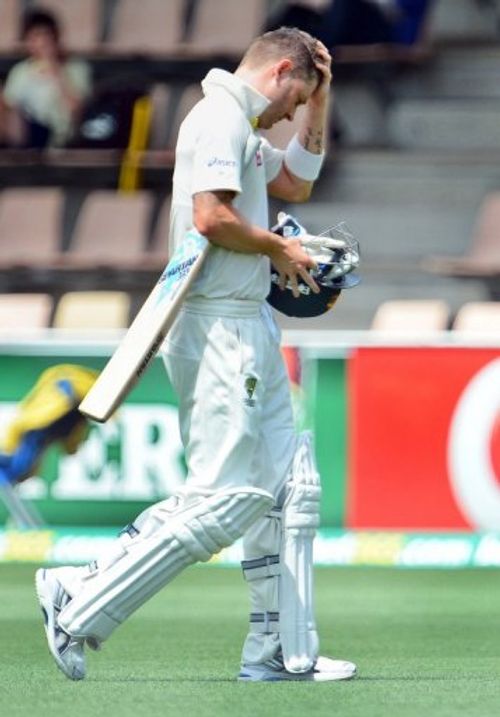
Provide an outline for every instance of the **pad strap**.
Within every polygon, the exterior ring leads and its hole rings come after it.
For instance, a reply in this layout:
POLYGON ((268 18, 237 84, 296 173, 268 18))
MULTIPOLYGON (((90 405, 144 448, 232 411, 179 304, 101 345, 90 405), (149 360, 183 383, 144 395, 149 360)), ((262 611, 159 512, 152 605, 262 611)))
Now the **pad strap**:
POLYGON ((254 633, 265 634, 279 633, 280 629, 279 622, 279 612, 252 612, 250 615, 250 632, 254 633))
POLYGON ((269 555, 261 558, 250 560, 245 560, 241 562, 244 578, 249 582, 265 578, 277 576, 280 574, 280 559, 279 555, 269 555))

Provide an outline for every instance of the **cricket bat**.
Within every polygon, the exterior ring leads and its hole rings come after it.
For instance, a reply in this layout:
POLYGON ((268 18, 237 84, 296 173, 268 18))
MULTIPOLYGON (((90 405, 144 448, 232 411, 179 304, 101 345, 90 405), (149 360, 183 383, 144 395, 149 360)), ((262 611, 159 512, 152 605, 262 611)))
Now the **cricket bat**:
POLYGON ((94 384, 79 406, 79 411, 89 418, 99 422, 105 422, 116 410, 145 371, 156 354, 174 321, 189 289, 199 272, 210 247, 209 241, 195 230, 191 230, 177 249, 115 351, 107 363, 94 384))

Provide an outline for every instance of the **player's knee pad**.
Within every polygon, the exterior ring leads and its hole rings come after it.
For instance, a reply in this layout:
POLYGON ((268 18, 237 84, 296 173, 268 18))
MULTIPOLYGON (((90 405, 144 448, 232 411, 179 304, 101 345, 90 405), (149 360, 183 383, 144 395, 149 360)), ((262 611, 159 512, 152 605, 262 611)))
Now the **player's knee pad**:
POLYGON ((272 506, 273 498, 267 491, 251 488, 235 488, 219 492, 207 498, 174 498, 160 503, 144 512, 120 538, 113 559, 95 575, 61 612, 59 622, 62 628, 75 637, 92 637, 101 641, 107 639, 117 626, 187 566, 198 561, 204 561, 239 538, 252 523, 272 506))
POLYGON ((281 572, 280 581, 280 632, 284 663, 289 672, 303 672, 312 668, 318 656, 318 640, 314 616, 313 585, 313 542, 316 530, 319 525, 321 491, 320 480, 314 458, 311 433, 305 432, 300 435, 293 463, 291 477, 286 487, 286 497, 283 505, 282 516, 281 572))
POLYGON ((57 576, 69 594, 74 596, 82 591, 87 585, 89 581, 93 581, 97 575, 107 570, 126 555, 129 548, 133 545, 136 538, 140 532, 142 541, 155 531, 164 520, 166 515, 174 511, 178 502, 178 498, 174 496, 166 500, 157 503, 141 512, 133 522, 124 527, 109 547, 99 555, 99 560, 94 560, 84 566, 58 569, 61 574, 57 576))

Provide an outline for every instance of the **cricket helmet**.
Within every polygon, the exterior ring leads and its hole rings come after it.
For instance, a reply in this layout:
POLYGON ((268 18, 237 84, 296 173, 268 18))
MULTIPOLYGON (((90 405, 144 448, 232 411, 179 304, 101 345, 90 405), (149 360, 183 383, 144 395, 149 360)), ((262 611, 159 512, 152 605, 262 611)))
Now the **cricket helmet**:
MULTIPOLYGON (((317 268, 310 271, 321 291, 317 294, 302 280, 298 280, 299 297, 294 297, 290 283, 282 290, 279 286, 279 275, 276 269, 271 265, 271 288, 267 300, 275 309, 288 316, 302 318, 318 316, 330 310, 337 300, 342 290, 356 286, 360 281, 359 275, 353 273, 359 264, 359 245, 347 228, 343 221, 309 240, 304 239, 304 249, 316 260, 317 268), (335 247, 335 243, 343 245, 335 247)), ((290 215, 279 213, 278 224, 271 230, 283 236, 298 236, 306 234, 305 229, 290 215)))

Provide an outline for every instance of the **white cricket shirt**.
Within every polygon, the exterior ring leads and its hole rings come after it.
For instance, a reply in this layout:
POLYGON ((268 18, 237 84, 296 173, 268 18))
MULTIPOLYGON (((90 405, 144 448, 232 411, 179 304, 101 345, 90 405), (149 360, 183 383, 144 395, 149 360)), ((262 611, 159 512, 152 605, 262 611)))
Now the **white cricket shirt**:
MULTIPOLYGON (((284 152, 273 147, 252 127, 251 120, 259 116, 269 104, 269 100, 234 74, 213 68, 202 82, 204 97, 189 113, 180 128, 176 151, 170 223, 170 245, 172 253, 183 239, 187 231, 193 227, 193 194, 204 191, 229 190, 237 193, 233 205, 249 222, 268 229, 268 207, 267 184, 277 176, 282 166, 284 152)), ((259 254, 244 254, 213 246, 189 295, 195 297, 264 300, 269 292, 270 280, 269 258, 259 254)))

